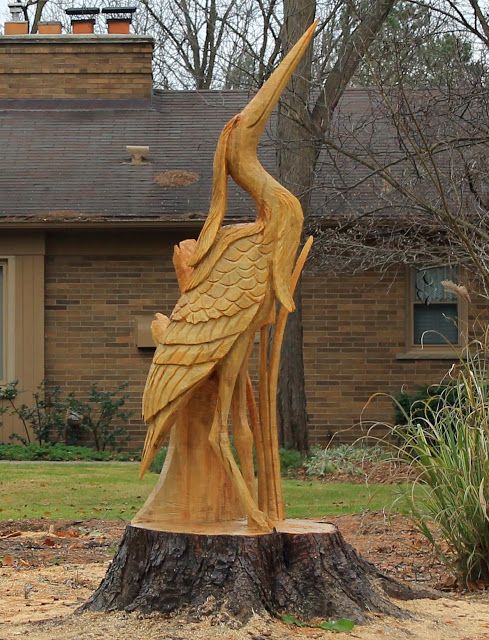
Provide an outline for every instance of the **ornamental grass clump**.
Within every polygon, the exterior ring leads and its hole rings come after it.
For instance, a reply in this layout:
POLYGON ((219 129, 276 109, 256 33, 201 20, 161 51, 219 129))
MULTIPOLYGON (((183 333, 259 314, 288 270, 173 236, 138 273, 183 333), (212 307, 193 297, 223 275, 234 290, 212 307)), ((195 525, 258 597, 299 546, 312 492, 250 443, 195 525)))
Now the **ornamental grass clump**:
POLYGON ((394 428, 399 455, 416 470, 416 484, 421 484, 424 488, 407 496, 410 513, 421 531, 433 545, 443 560, 450 565, 463 583, 468 584, 478 581, 489 583, 489 440, 489 328, 483 340, 473 342, 467 350, 466 356, 453 366, 444 382, 430 397, 413 403, 407 413, 404 409, 404 424, 394 428), (433 534, 437 528, 441 537, 433 534))

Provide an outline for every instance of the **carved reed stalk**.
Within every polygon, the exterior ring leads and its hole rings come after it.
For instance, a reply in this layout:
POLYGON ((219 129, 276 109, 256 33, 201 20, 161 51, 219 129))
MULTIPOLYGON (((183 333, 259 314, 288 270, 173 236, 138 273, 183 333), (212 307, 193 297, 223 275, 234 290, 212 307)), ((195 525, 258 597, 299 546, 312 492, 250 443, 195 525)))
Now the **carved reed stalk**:
MULTIPOLYGON (((259 438, 255 438, 257 456, 259 503, 260 509, 264 509, 272 521, 284 520, 285 514, 281 481, 278 433, 277 407, 276 398, 277 392, 280 357, 285 328, 289 312, 285 307, 281 306, 275 326, 274 336, 268 362, 268 327, 263 327, 260 333, 260 409, 261 431, 259 438)), ((310 236, 303 247, 293 270, 290 281, 290 290, 293 295, 313 243, 313 237, 310 236)))

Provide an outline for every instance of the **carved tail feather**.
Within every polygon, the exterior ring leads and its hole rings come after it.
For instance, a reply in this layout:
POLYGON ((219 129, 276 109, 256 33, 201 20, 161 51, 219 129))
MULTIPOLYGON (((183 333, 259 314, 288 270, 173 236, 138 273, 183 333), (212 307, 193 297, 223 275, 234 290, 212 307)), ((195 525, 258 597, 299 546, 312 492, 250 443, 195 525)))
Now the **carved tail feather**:
POLYGON ((152 463, 161 445, 175 421, 177 410, 188 400, 189 394, 195 390, 192 387, 188 392, 171 402, 148 422, 148 427, 140 463, 140 478, 142 478, 152 463))
POLYGON ((290 192, 283 187, 276 193, 278 205, 273 215, 277 229, 277 238, 273 253, 272 266, 273 285, 275 293, 281 305, 289 312, 295 311, 295 306, 290 280, 302 231, 303 221, 302 207, 298 199, 290 192))

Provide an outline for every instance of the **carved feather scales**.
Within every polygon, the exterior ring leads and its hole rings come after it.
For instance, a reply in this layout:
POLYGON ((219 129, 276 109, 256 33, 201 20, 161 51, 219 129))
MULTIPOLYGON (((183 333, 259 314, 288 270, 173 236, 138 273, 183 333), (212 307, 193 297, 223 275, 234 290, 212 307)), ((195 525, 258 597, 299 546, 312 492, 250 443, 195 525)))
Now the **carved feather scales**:
POLYGON ((222 228, 222 237, 218 236, 215 247, 197 268, 191 279, 190 288, 180 297, 170 318, 169 324, 155 353, 143 397, 143 414, 145 421, 149 422, 171 402, 187 392, 211 372, 217 362, 226 356, 239 335, 248 329, 265 298, 270 279, 270 264, 271 246, 264 243, 263 232, 257 224, 239 225, 238 234, 234 227, 222 228), (202 280, 200 269, 205 272, 207 278, 202 280))

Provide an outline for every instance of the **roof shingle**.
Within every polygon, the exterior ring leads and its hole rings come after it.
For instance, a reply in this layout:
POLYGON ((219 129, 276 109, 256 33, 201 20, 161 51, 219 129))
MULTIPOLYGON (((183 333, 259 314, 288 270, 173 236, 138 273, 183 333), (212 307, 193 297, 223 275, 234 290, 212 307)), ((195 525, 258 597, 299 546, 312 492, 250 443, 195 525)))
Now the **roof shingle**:
MULTIPOLYGON (((250 96, 244 91, 177 91, 155 92, 151 104, 140 100, 0 100, 0 221, 32 221, 58 223, 97 221, 165 221, 175 223, 203 219, 207 212, 211 188, 213 155, 218 136, 225 123, 243 108, 250 96), (126 145, 146 145, 150 147, 149 162, 133 166, 125 149, 126 145), (187 172, 193 179, 180 178, 187 172)), ((247 195, 232 184, 227 215, 232 219, 248 218, 254 207, 247 195)), ((273 164, 273 150, 265 145, 266 165, 273 164)))

